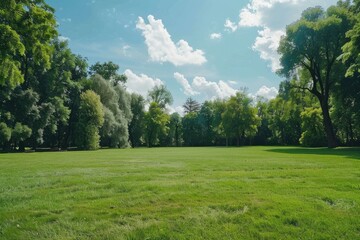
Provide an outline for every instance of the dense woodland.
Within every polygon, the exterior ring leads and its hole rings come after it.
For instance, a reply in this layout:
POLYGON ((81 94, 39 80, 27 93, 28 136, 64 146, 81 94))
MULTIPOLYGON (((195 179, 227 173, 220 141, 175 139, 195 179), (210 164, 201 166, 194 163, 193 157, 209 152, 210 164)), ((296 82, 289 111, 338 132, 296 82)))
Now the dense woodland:
POLYGON ((285 80, 280 84, 278 96, 274 100, 252 99, 243 89, 228 99, 211 100, 200 103, 190 98, 184 103, 185 115, 181 116, 177 113, 169 114, 166 110, 166 106, 172 103, 172 96, 165 86, 156 87, 149 92, 147 98, 126 91, 126 76, 119 73, 119 66, 112 62, 99 63, 89 66, 85 57, 73 54, 66 41, 60 41, 53 9, 42 0, 1 0, 0 5, 0 148, 4 151, 23 151, 28 148, 33 149, 96 149, 100 147, 118 148, 148 146, 199 146, 284 145, 322 146, 335 147, 341 145, 360 146, 360 1, 342 1, 326 10, 316 7, 305 10, 299 20, 288 25, 285 36, 281 40, 279 50, 282 68, 278 72, 285 80))

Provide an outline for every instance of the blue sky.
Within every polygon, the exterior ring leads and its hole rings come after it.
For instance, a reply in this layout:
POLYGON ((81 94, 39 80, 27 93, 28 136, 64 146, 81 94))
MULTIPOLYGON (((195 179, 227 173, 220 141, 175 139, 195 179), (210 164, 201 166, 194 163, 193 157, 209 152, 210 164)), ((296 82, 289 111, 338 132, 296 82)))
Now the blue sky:
POLYGON ((174 103, 169 109, 181 112, 181 106, 189 96, 201 102, 208 99, 229 97, 239 89, 247 87, 249 94, 271 98, 276 95, 278 86, 282 78, 276 75, 275 71, 279 67, 278 56, 276 52, 279 40, 287 25, 299 18, 302 11, 308 7, 320 5, 326 8, 338 0, 229 0, 225 1, 211 0, 111 0, 65 0, 61 1, 47 0, 49 4, 55 8, 59 31, 63 39, 67 39, 73 52, 88 58, 90 64, 97 62, 113 61, 120 66, 120 73, 125 73, 128 77, 127 90, 145 95, 148 90, 157 84, 165 84, 173 94, 174 103))

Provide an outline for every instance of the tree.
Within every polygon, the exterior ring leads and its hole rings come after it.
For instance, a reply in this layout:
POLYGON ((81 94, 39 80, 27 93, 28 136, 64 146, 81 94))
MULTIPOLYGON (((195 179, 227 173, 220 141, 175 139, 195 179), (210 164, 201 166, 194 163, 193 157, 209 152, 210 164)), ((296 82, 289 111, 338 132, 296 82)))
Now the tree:
POLYGON ((148 93, 148 98, 149 102, 155 102, 160 108, 165 109, 165 106, 168 105, 172 104, 173 100, 171 93, 164 85, 159 85, 161 86, 156 86, 151 90, 148 93))
POLYGON ((198 146, 200 145, 201 137, 201 128, 199 122, 198 113, 196 112, 190 112, 183 117, 182 122, 182 134, 184 142, 184 145, 189 146, 198 146))
POLYGON ((360 14, 359 16, 360 10, 360 1, 356 0, 355 0, 353 5, 347 4, 344 7, 348 9, 349 11, 355 15, 355 23, 352 29, 350 29, 346 34, 346 38, 347 36, 348 40, 344 45, 342 48, 343 52, 342 58, 343 62, 348 64, 347 67, 346 77, 351 77, 360 73, 360 14))
POLYGON ((43 71, 50 68, 50 59, 52 51, 51 42, 57 35, 56 26, 56 21, 54 15, 54 10, 42 0, 35 1, 31 0, 14 1, 12 0, 3 0, 0 4, 0 81, 1 85, 7 84, 12 87, 24 82, 26 87, 30 80, 35 80, 32 76, 30 69, 36 67, 41 66, 43 71))
POLYGON ((182 141, 181 133, 182 129, 181 121, 181 117, 178 113, 174 112, 176 113, 171 114, 170 118, 169 131, 169 137, 171 145, 172 146, 174 146, 179 147, 182 141))
POLYGON ((25 145, 24 141, 30 137, 32 133, 32 130, 26 125, 20 124, 22 123, 17 122, 15 125, 14 130, 13 128, 11 138, 14 145, 13 145, 15 150, 18 145, 19 147, 19 151, 24 151, 25 149, 25 145))
POLYGON ((88 90, 81 94, 80 98, 79 119, 77 131, 77 143, 80 148, 85 149, 89 149, 93 150, 99 148, 99 143, 100 139, 99 132, 99 128, 103 125, 104 121, 104 114, 103 107, 101 103, 99 95, 94 92, 90 90, 88 90))
POLYGON ((198 116, 200 127, 200 129, 201 133, 200 133, 202 145, 208 146, 213 145, 214 145, 215 141, 216 135, 214 128, 215 128, 214 124, 214 120, 215 116, 213 105, 210 101, 205 101, 202 105, 200 111, 198 112, 198 116))
POLYGON ((0 145, 2 145, 4 147, 6 144, 11 138, 11 128, 10 128, 5 124, 7 123, 1 122, 0 123, 0 145))
POLYGON ((157 144, 159 140, 158 138, 159 134, 165 134, 169 131, 168 130, 169 117, 160 106, 156 102, 152 102, 150 105, 149 110, 145 115, 145 130, 146 140, 148 147, 151 147, 157 144))
POLYGON ((322 122, 321 109, 319 108, 306 108, 301 114, 302 125, 302 129, 303 131, 301 135, 300 142, 303 146, 312 147, 316 147, 323 146, 326 144, 326 140, 323 127, 322 126, 322 122))
POLYGON ((129 123, 129 138, 132 148, 136 147, 141 146, 143 142, 142 140, 144 124, 145 110, 145 101, 143 97, 142 96, 132 92, 131 97, 131 111, 133 115, 132 119, 129 123))
POLYGON ((227 138, 232 137, 236 137, 237 145, 239 147, 241 138, 254 136, 257 130, 257 126, 260 124, 260 120, 256 114, 256 109, 251 106, 251 99, 245 95, 245 93, 238 92, 235 96, 231 97, 226 103, 225 110, 222 114, 222 124, 227 138))
POLYGON ((198 112, 200 110, 201 106, 198 102, 190 97, 191 98, 187 98, 187 99, 183 106, 185 114, 193 112, 198 112))
POLYGON ((128 120, 124 112, 120 108, 119 101, 120 97, 114 86, 110 82, 105 80, 100 75, 96 74, 91 77, 91 88, 95 93, 99 95, 102 104, 104 108, 104 123, 100 130, 101 142, 101 146, 118 147, 128 147, 128 140, 129 136, 128 131, 128 120))
POLYGON ((104 79, 112 81, 114 85, 118 85, 120 83, 126 83, 127 78, 126 75, 117 73, 119 69, 119 65, 116 64, 110 61, 108 62, 102 63, 98 62, 91 66, 89 70, 90 75, 94 75, 97 74, 101 75, 104 79))
POLYGON ((341 48, 346 41, 345 33, 351 28, 352 24, 351 16, 348 14, 347 9, 340 7, 331 7, 325 12, 319 7, 311 8, 304 11, 301 18, 286 28, 286 36, 282 38, 280 45, 278 50, 281 56, 281 62, 282 68, 278 73, 288 76, 295 74, 298 69, 304 69, 309 72, 311 78, 296 87, 307 90, 316 96, 322 109, 323 121, 328 143, 328 147, 335 147, 338 145, 332 121, 330 117, 330 112, 329 99, 336 81, 344 75, 340 71, 342 62, 338 59, 342 53, 341 48))

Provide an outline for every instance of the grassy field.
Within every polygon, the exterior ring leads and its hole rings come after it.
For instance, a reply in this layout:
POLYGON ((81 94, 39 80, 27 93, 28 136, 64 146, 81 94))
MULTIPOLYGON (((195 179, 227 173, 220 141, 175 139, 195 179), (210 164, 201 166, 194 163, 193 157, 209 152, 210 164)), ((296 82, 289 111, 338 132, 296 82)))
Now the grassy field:
POLYGON ((360 239, 360 149, 309 149, 286 147, 244 147, 240 148, 170 148, 107 150, 88 152, 60 152, 46 153, 0 154, 0 239, 360 239))

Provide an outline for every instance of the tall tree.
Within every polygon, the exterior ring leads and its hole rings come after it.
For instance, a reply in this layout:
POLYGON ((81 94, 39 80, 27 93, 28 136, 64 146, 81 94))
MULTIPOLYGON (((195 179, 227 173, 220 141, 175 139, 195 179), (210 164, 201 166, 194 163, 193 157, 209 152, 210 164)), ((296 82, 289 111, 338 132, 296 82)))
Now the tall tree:
POLYGON ((332 121, 330 117, 330 112, 329 99, 336 81, 343 76, 339 73, 341 62, 338 57, 342 54, 341 48, 346 41, 346 33, 352 26, 352 20, 346 8, 340 7, 330 7, 326 12, 318 6, 314 8, 310 8, 304 11, 300 19, 286 28, 286 36, 282 38, 278 51, 281 55, 281 61, 282 69, 278 72, 286 76, 294 75, 299 68, 307 70, 311 76, 309 80, 298 84, 297 87, 307 90, 316 96, 320 104, 322 111, 324 125, 328 143, 328 147, 335 147, 338 145, 332 121))
POLYGON ((85 149, 89 149, 93 150, 99 148, 99 144, 100 140, 99 131, 100 127, 104 124, 104 114, 103 107, 101 103, 99 95, 94 92, 90 90, 88 90, 81 94, 81 98, 79 112, 79 119, 77 131, 77 143, 80 148, 85 149))
POLYGON ((145 115, 145 130, 146 140, 148 147, 152 147, 156 145, 158 143, 159 139, 158 140, 159 134, 166 134, 168 131, 169 116, 164 112, 163 108, 160 107, 157 102, 152 102, 150 105, 149 110, 145 115))
POLYGON ((157 103, 160 108, 165 109, 166 105, 171 105, 173 102, 173 98, 170 91, 163 85, 159 85, 161 86, 156 86, 151 90, 148 93, 148 98, 149 102, 153 102, 157 103))
POLYGON ((254 136, 257 130, 258 125, 260 124, 260 120, 256 114, 257 113, 255 108, 251 106, 251 99, 243 93, 238 92, 235 96, 231 97, 226 103, 225 110, 222 115, 222 124, 224 128, 227 138, 231 137, 235 137, 237 142, 237 146, 239 146, 241 138, 254 136))
POLYGON ((133 115, 132 119, 129 123, 129 139, 132 147, 138 147, 142 145, 143 143, 142 137, 143 137, 144 126, 145 108, 145 101, 143 97, 142 96, 132 92, 131 97, 131 111, 133 115))
MULTIPOLYGON (((129 134, 128 133, 128 119, 126 115, 120 108, 119 104, 120 94, 114 89, 122 86, 113 86, 110 82, 105 80, 103 77, 97 74, 91 77, 91 89, 100 96, 101 102, 104 108, 104 123, 100 130, 101 142, 101 146, 118 147, 127 147, 128 145, 129 134)), ((129 104, 130 106, 130 103, 125 103, 121 105, 129 104)))
POLYGON ((198 102, 190 97, 189 96, 183 106, 184 110, 185 113, 198 112, 200 110, 201 106, 198 102))
POLYGON ((110 61, 108 62, 102 63, 98 62, 91 66, 90 67, 89 71, 90 75, 98 74, 102 76, 104 79, 112 81, 114 85, 118 85, 120 83, 126 83, 127 78, 126 75, 122 74, 118 74, 119 67, 120 66, 110 61))
POLYGON ((30 70, 36 67, 41 67, 43 71, 50 68, 50 59, 52 51, 51 42, 57 35, 56 26, 56 21, 54 15, 54 10, 42 0, 23 0, 19 1, 9 0, 5 0, 0 2, 0 50, 0 83, 7 81, 13 86, 25 81, 25 86, 29 86, 30 81, 36 81, 30 70))

